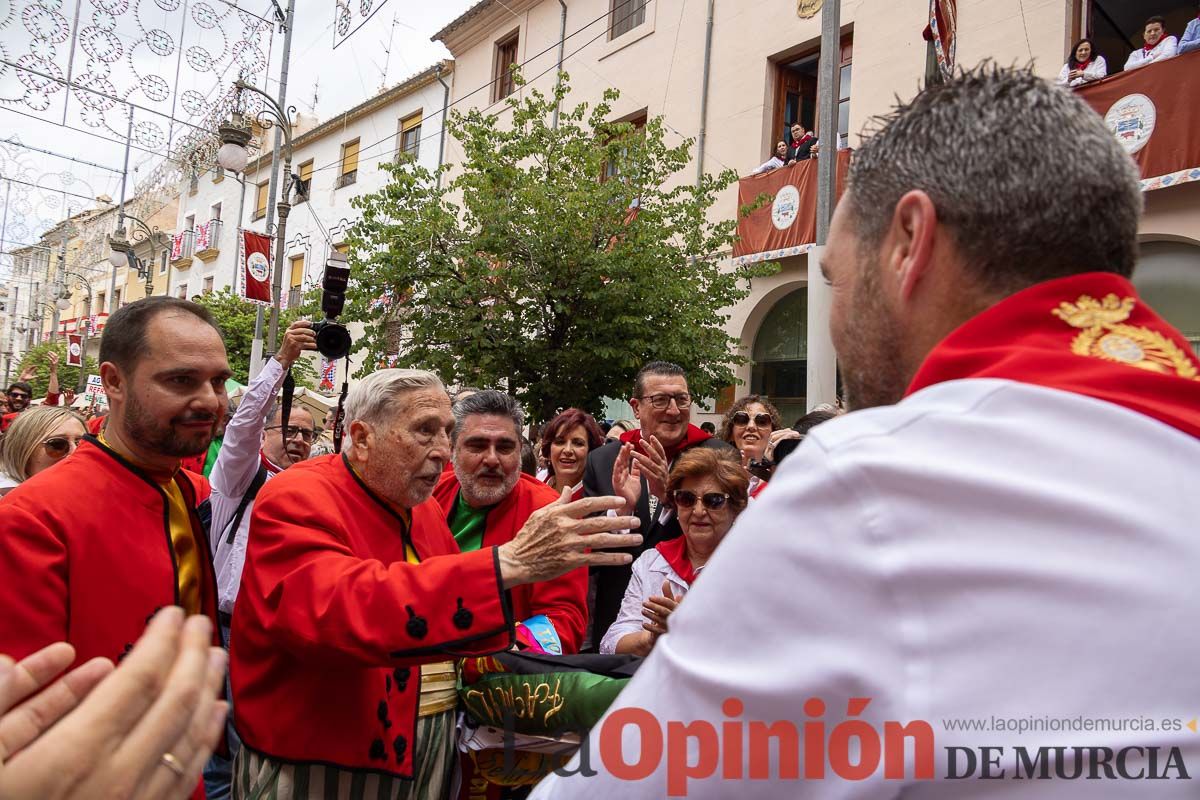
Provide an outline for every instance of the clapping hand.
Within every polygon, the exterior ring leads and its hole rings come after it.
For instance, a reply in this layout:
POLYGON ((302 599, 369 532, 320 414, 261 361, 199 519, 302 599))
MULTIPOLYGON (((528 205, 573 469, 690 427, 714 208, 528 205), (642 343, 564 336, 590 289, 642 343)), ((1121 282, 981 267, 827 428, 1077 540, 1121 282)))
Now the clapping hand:
POLYGON ((662 585, 662 596, 653 596, 643 604, 643 615, 647 620, 642 627, 655 638, 667 632, 667 623, 669 615, 678 607, 680 600, 673 596, 669 582, 664 581, 662 585))
POLYGON ((649 491, 663 503, 666 503, 666 487, 668 482, 669 464, 665 449, 655 435, 642 439, 644 453, 636 449, 632 450, 631 454, 642 474, 646 478, 649 491))
POLYGON ((618 510, 619 514, 626 515, 634 513, 642 491, 640 465, 633 460, 634 444, 623 444, 613 466, 612 482, 614 493, 625 501, 624 507, 618 510))

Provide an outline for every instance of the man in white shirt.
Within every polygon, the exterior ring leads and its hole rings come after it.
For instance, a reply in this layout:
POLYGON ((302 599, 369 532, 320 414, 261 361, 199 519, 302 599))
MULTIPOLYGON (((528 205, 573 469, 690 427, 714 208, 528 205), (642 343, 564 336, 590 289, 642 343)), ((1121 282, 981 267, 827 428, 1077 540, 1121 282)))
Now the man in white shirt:
POLYGON ((1200 363, 1181 336, 1140 300, 1128 278, 1137 260, 1141 195, 1134 165, 1096 115, 1069 92, 1022 72, 985 67, 928 89, 898 111, 856 152, 820 270, 832 286, 831 328, 852 413, 819 426, 779 470, 766 493, 741 516, 649 656, 588 739, 586 754, 537 786, 533 798, 901 798, 1194 798, 1191 776, 1200 768, 1200 736, 1191 730, 1200 700, 1200 641, 1191 632, 1200 616, 1200 545, 1194 499, 1200 480, 1200 363), (1006 131, 1015 124, 1040 144, 1032 158, 1006 131))
POLYGON ((1145 22, 1143 35, 1145 46, 1130 53, 1125 66, 1126 71, 1177 56, 1178 39, 1174 36, 1165 36, 1165 19, 1160 16, 1152 16, 1145 22))
MULTIPOLYGON (((210 476, 212 513, 209 538, 218 588, 218 618, 224 643, 229 641, 231 618, 240 585, 254 500, 265 481, 294 464, 307 459, 317 433, 312 415, 301 406, 292 407, 286 432, 280 425, 280 408, 276 400, 288 372, 302 352, 316 350, 315 337, 309 321, 299 320, 288 326, 276 355, 265 362, 260 372, 249 384, 234 415, 228 422, 221 449, 210 476)), ((232 761, 240 744, 231 725, 227 725, 227 739, 231 752, 229 759, 214 755, 205 769, 204 776, 208 798, 218 800, 229 797, 232 761)))

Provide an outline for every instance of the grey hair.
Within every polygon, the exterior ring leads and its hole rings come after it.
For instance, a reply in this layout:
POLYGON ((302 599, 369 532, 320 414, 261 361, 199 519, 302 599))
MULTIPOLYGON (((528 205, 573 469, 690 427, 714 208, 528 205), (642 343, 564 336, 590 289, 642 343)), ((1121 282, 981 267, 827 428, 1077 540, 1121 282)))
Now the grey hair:
POLYGON ((455 427, 451 442, 456 443, 458 432, 462 427, 466 418, 473 415, 495 415, 511 418, 516 434, 520 437, 526 421, 522 409, 513 397, 497 390, 490 389, 479 391, 460 400, 452 406, 452 412, 455 419, 455 427))
POLYGON ((1143 203, 1136 166, 1099 115, 1067 88, 1054 86, 1034 75, 1031 68, 1001 68, 987 62, 975 69, 959 73, 943 84, 929 87, 885 117, 876 118, 877 129, 853 155, 848 176, 850 208, 861 244, 877 250, 890 225, 899 199, 912 189, 926 192, 982 289, 1008 293, 1041 281, 1091 271, 1106 271, 1129 277, 1138 258, 1137 229, 1143 203))
POLYGON ((380 425, 397 399, 403 394, 414 390, 431 389, 446 391, 441 379, 432 372, 412 369, 383 369, 370 374, 353 386, 348 393, 344 409, 346 424, 358 419, 373 425, 380 425))

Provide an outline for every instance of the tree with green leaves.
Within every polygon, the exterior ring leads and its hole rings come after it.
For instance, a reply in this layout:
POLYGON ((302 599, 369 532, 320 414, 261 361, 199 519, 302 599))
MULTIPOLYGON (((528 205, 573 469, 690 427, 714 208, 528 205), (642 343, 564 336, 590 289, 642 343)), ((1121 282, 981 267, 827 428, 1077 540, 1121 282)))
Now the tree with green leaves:
MULTIPOLYGON (((51 351, 57 354, 59 363, 57 368, 60 391, 75 390, 78 384, 80 368, 67 365, 67 342, 65 338, 36 345, 25 352, 17 369, 17 375, 10 377, 10 383, 15 381, 20 374, 32 370, 34 375, 28 379, 33 388, 33 398, 37 399, 45 396, 48 387, 50 371, 50 363, 47 357, 51 351)), ((86 375, 99 375, 99 370, 95 359, 89 356, 84 359, 86 375)), ((89 341, 97 341, 94 335, 89 341)))
MULTIPOLYGON (((250 362, 257 306, 236 294, 228 287, 218 291, 199 295, 193 299, 213 314, 223 334, 228 359, 234 379, 242 383, 248 383, 250 362)), ((300 358, 293 366, 293 375, 298 386, 314 387, 317 372, 309 358, 300 358)), ((280 328, 281 332, 292 322, 303 315, 304 308, 286 309, 280 317, 280 328)), ((263 354, 268 357, 273 354, 263 354)))
POLYGON ((563 108, 557 128, 549 121, 569 90, 566 75, 553 96, 534 90, 506 100, 512 123, 501 126, 497 116, 477 109, 451 115, 448 131, 461 143, 465 156, 451 180, 438 184, 434 175, 412 162, 383 165, 392 178, 381 191, 352 200, 362 216, 348 234, 353 272, 346 317, 366 325, 361 375, 383 364, 429 368, 449 383, 506 388, 524 404, 534 420, 546 421, 563 408, 575 406, 599 413, 604 397, 625 397, 641 364, 658 358, 683 365, 695 396, 708 397, 735 381, 736 341, 723 329, 730 308, 747 295, 749 278, 773 272, 775 265, 731 267, 727 260, 737 232, 735 217, 711 224, 706 215, 719 193, 738 178, 732 170, 694 182, 676 179, 690 165, 691 139, 670 147, 661 118, 649 119, 644 128, 610 120, 617 91, 608 90, 599 104, 563 108))

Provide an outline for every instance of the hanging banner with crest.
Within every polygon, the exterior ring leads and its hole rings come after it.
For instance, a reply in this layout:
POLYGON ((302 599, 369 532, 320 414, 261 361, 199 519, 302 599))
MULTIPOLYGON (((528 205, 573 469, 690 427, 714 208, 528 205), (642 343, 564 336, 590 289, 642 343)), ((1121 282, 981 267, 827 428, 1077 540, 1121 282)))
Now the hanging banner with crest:
POLYGON ((271 253, 272 237, 252 231, 241 230, 239 260, 241 276, 241 295, 248 301, 267 305, 271 305, 271 253))

